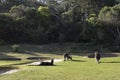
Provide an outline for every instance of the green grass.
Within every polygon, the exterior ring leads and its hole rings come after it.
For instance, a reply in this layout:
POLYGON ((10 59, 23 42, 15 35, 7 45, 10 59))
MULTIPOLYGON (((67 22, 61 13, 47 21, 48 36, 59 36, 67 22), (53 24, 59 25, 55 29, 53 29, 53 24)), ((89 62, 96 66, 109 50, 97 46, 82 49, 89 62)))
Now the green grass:
MULTIPOLYGON (((9 46, 1 46, 0 49, 1 52, 5 52, 4 54, 0 54, 0 58, 7 57, 18 57, 22 59, 21 61, 0 61, 0 66, 11 65, 19 68, 19 71, 11 74, 1 75, 0 76, 0 80, 120 80, 120 67, 119 69, 120 63, 120 57, 114 57, 102 58, 100 64, 95 63, 95 60, 92 58, 87 58, 83 57, 82 58, 83 54, 77 53, 73 53, 73 57, 74 61, 66 61, 55 63, 55 66, 29 66, 25 64, 21 64, 21 63, 25 63, 33 60, 28 60, 25 58, 36 56, 47 56, 55 58, 62 58, 62 55, 64 51, 63 52, 59 49, 55 49, 56 47, 52 49, 52 46, 47 46, 43 49, 39 48, 39 46, 33 45, 22 45, 21 49, 20 47, 21 52, 19 53, 12 52, 12 48, 11 50, 10 45, 9 46), (33 53, 24 53, 24 51, 29 51, 33 53), (6 51, 5 49, 6 47, 6 51), (48 49, 45 49, 46 48, 48 49), (59 51, 56 51, 57 50, 59 51)), ((84 55, 86 55, 85 53, 84 55)))
POLYGON ((2 75, 0 76, 0 80, 118 80, 120 79, 119 74, 120 76, 120 67, 119 69, 120 63, 120 57, 112 58, 104 58, 102 59, 100 64, 96 64, 94 60, 94 59, 83 58, 83 57, 78 56, 74 56, 74 59, 77 61, 70 61, 55 63, 55 66, 32 66, 22 65, 18 67, 20 67, 20 71, 12 74, 2 75))

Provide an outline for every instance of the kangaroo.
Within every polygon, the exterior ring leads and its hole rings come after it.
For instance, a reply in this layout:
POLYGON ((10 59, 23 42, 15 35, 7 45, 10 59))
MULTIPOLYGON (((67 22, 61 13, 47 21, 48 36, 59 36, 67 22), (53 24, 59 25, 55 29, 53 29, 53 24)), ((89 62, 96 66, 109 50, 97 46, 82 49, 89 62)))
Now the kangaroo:
POLYGON ((45 66, 50 65, 54 65, 54 59, 51 59, 51 62, 41 62, 40 65, 47 65, 45 66))
POLYGON ((64 61, 68 60, 72 60, 72 57, 68 54, 70 53, 65 53, 64 56, 64 61))
POLYGON ((101 56, 99 52, 97 50, 95 53, 95 61, 98 63, 100 63, 101 56))

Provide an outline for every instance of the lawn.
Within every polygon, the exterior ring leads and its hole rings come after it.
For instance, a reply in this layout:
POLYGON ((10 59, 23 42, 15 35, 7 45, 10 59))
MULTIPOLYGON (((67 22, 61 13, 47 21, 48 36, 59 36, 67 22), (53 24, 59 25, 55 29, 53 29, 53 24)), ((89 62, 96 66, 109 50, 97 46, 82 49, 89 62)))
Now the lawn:
POLYGON ((119 80, 120 76, 119 78, 120 72, 119 74, 120 70, 120 57, 112 58, 104 58, 102 59, 100 64, 96 64, 94 61, 94 59, 85 58, 78 56, 72 56, 74 57, 74 61, 70 61, 62 62, 55 63, 55 66, 33 66, 23 65, 19 65, 20 71, 19 71, 15 73, 3 75, 0 76, 0 80, 119 80))
MULTIPOLYGON (((112 57, 102 58, 100 64, 95 63, 94 59, 92 58, 87 58, 83 56, 77 55, 73 55, 73 61, 68 61, 58 62, 53 66, 29 66, 25 64, 17 65, 14 64, 18 63, 23 63, 27 61, 26 58, 32 55, 27 54, 24 54, 20 53, 19 56, 17 54, 18 53, 13 53, 13 55, 12 56, 12 52, 8 53, 7 55, 11 56, 18 57, 20 56, 23 60, 21 61, 0 61, 0 64, 1 66, 6 65, 13 64, 12 66, 15 66, 19 68, 19 71, 11 74, 1 75, 0 76, 0 80, 120 80, 120 62, 120 57, 112 57)), ((62 55, 50 54, 45 53, 45 56, 50 56, 54 57, 61 58, 62 55)), ((39 53, 39 55, 44 55, 44 53, 40 53, 38 51, 37 55, 39 53)), ((30 61, 29 59, 28 61, 30 61)))

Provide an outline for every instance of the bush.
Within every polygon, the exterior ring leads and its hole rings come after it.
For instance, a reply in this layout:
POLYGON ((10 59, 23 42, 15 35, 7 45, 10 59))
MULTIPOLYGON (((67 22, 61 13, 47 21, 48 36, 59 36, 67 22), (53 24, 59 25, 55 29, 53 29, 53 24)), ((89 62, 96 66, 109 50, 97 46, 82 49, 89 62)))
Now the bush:
POLYGON ((19 51, 19 47, 21 47, 17 44, 13 44, 15 45, 12 45, 12 48, 14 52, 18 52, 19 51))

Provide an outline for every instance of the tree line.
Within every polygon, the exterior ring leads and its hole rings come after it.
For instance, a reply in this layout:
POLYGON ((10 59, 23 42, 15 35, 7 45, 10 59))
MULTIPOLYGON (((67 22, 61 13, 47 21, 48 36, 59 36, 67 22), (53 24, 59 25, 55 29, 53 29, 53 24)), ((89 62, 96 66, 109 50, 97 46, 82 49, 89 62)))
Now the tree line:
POLYGON ((81 43, 92 42, 98 44, 104 44, 120 46, 120 1, 118 0, 0 0, 0 40, 2 44, 2 42, 9 43, 34 43, 38 44, 49 43, 59 42, 61 44, 65 42, 83 42, 81 43))

